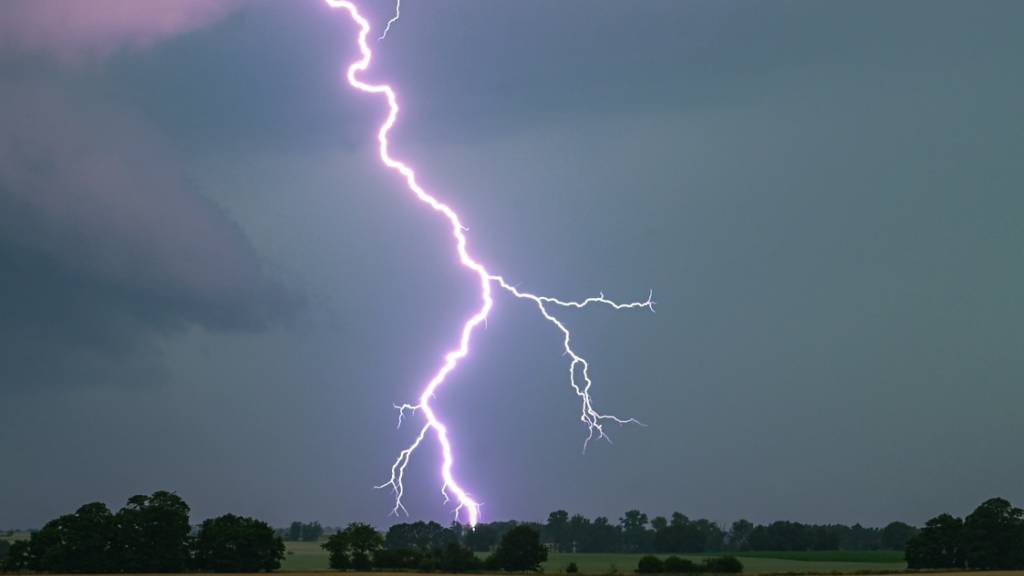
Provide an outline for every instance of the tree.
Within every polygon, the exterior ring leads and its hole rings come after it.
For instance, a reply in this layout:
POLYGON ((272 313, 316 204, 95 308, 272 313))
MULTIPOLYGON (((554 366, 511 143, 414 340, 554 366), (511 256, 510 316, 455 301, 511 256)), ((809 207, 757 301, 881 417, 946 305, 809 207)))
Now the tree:
POLYGON ((917 569, 964 568, 965 562, 961 543, 963 528, 963 521, 948 514, 942 514, 927 521, 924 528, 908 541, 905 550, 905 558, 910 569, 917 569))
POLYGON ((111 571, 117 567, 113 551, 115 532, 114 516, 105 504, 97 502, 81 506, 73 515, 65 518, 65 540, 69 562, 68 567, 70 571, 92 573, 111 571))
POLYGON ((622 532, 618 526, 612 525, 606 517, 599 516, 595 518, 591 526, 590 535, 587 542, 587 548, 582 551, 586 552, 619 552, 622 548, 622 532))
POLYGON ((323 528, 319 522, 313 522, 305 525, 302 535, 302 541, 307 542, 315 542, 320 539, 324 532, 323 528))
POLYGON ((571 551, 571 545, 572 541, 569 529, 569 514, 564 510, 557 510, 549 514, 548 520, 544 530, 545 540, 556 545, 557 551, 564 552, 571 551))
POLYGON ((725 534, 719 526, 710 520, 704 519, 699 519, 691 523, 696 535, 696 542, 700 552, 711 551, 719 551, 724 548, 725 534))
POLYGON ((620 519, 620 526, 622 530, 622 538, 624 550, 631 553, 642 552, 649 550, 651 541, 650 534, 646 527, 648 523, 648 516, 638 510, 630 510, 625 513, 624 517, 620 519))
POLYGON ((481 563, 472 550, 455 542, 450 542, 442 548, 435 549, 437 569, 445 573, 459 573, 477 569, 480 567, 481 563))
POLYGON ((119 569, 126 572, 183 572, 190 562, 189 536, 191 531, 189 520, 190 507, 177 495, 166 491, 158 491, 149 496, 139 495, 131 497, 115 518, 116 533, 115 552, 119 558, 119 569))
POLYGON ((881 548, 881 530, 877 528, 867 528, 857 523, 847 529, 844 540, 840 543, 844 549, 858 550, 876 550, 881 548))
POLYGON ((569 552, 574 552, 587 550, 589 542, 591 538, 592 526, 591 521, 585 517, 579 514, 575 514, 569 519, 568 530, 570 542, 570 547, 569 552))
POLYGON ((343 570, 351 568, 364 571, 372 569, 375 554, 384 547, 384 537, 367 523, 351 523, 344 530, 332 535, 321 547, 329 552, 329 560, 331 568, 343 570))
POLYGON ((540 542, 540 536, 538 531, 526 525, 520 525, 513 528, 503 536, 491 560, 496 567, 506 571, 539 571, 541 563, 547 560, 547 550, 540 542))
POLYGON ((733 550, 744 550, 748 549, 749 543, 748 542, 750 535, 754 528, 754 526, 749 520, 741 519, 733 522, 728 533, 728 540, 729 548, 733 550))
POLYGON ((270 571, 278 569, 285 554, 285 547, 283 541, 267 523, 255 519, 228 514, 220 517, 206 520, 201 525, 194 544, 195 555, 194 564, 197 569, 215 572, 247 572, 270 571))
POLYGON ((116 567, 116 559, 112 552, 114 535, 113 516, 104 503, 90 503, 81 507, 73 514, 65 515, 49 522, 39 531, 32 534, 27 550, 26 568, 38 571, 79 573, 86 572, 107 572, 116 567))
POLYGON ((1007 500, 1000 498, 992 498, 982 503, 964 520, 962 538, 963 556, 969 569, 994 570, 1009 570, 1024 568, 1024 510, 1012 506, 1007 500))
POLYGON ((318 522, 304 523, 297 521, 293 521, 289 526, 285 534, 287 541, 296 541, 313 542, 318 541, 324 532, 323 528, 318 522))
POLYGON ((497 529, 492 524, 478 524, 474 529, 466 533, 464 539, 464 543, 471 549, 478 552, 488 552, 497 544, 499 537, 497 529))
POLYGON ((442 548, 450 543, 458 541, 458 537, 454 530, 446 528, 435 522, 425 522, 419 521, 412 523, 404 523, 392 525, 385 536, 384 543, 385 547, 392 550, 405 549, 414 549, 425 553, 438 548, 442 548))
POLYGON ((901 550, 905 549, 907 542, 917 533, 917 529, 905 523, 896 521, 889 524, 883 528, 881 538, 882 547, 887 550, 901 550))
POLYGON ((411 549, 393 549, 383 548, 375 553, 373 557, 374 568, 387 571, 396 570, 410 570, 419 568, 423 560, 424 556, 420 551, 411 549))
POLYGON ((30 550, 30 541, 20 540, 11 543, 5 557, 0 565, 0 570, 7 572, 16 572, 30 570, 32 562, 30 550))

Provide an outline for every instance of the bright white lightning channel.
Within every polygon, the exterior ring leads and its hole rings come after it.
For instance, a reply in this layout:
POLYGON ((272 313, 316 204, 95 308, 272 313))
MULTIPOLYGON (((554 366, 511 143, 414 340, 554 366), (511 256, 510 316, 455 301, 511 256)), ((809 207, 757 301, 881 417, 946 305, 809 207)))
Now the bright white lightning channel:
MULTIPOLYGON (((367 41, 371 26, 351 0, 324 0, 329 7, 346 10, 359 29, 357 40, 361 57, 348 66, 346 77, 351 86, 363 92, 383 96, 388 106, 387 118, 378 130, 379 157, 384 166, 401 176, 409 190, 416 199, 446 219, 450 226, 460 264, 475 274, 480 285, 480 307, 463 325, 457 347, 446 353, 443 361, 432 377, 423 387, 416 403, 397 405, 400 426, 407 413, 422 414, 425 422, 410 445, 399 453, 391 468, 390 479, 376 488, 392 488, 395 498, 393 513, 407 512, 402 501, 405 492, 404 475, 411 456, 432 430, 441 450, 441 491, 446 503, 455 498, 455 519, 464 509, 469 526, 475 526, 479 518, 480 504, 457 481, 454 474, 454 452, 447 428, 430 402, 447 377, 469 353, 471 338, 477 327, 485 322, 493 305, 492 285, 496 285, 517 298, 532 302, 543 317, 562 334, 564 355, 570 358, 569 368, 570 384, 581 401, 580 420, 587 426, 588 432, 583 444, 584 451, 594 437, 610 439, 603 428, 607 423, 643 425, 634 418, 623 418, 598 412, 593 405, 588 361, 574 350, 571 331, 551 312, 551 308, 584 308, 594 305, 603 305, 617 310, 646 308, 654 312, 653 293, 644 301, 619 303, 607 298, 603 294, 578 301, 567 301, 522 291, 509 283, 501 276, 493 274, 469 253, 466 229, 456 211, 423 188, 410 165, 391 157, 388 136, 399 115, 397 95, 392 87, 386 84, 369 84, 359 78, 359 74, 367 70, 373 57, 367 41)), ((396 4, 395 15, 388 23, 379 39, 385 38, 389 28, 400 18, 400 0, 396 4)))

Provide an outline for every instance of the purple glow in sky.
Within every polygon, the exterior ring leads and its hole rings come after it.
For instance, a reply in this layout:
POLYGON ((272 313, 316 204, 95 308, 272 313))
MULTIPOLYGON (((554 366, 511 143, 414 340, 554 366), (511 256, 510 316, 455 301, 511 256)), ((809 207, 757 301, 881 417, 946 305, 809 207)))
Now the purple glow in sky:
MULTIPOLYGON (((632 418, 625 419, 595 411, 590 394, 591 382, 588 362, 574 351, 571 345, 571 334, 567 327, 548 311, 547 305, 582 308, 592 304, 603 304, 616 309, 649 308, 653 313, 654 305, 651 293, 646 300, 621 304, 605 298, 604 294, 579 301, 566 301, 520 291, 500 276, 492 274, 468 253, 466 228, 452 208, 429 193, 418 183, 414 169, 390 155, 388 136, 398 117, 399 105, 394 90, 387 84, 368 84, 358 79, 357 74, 368 69, 372 56, 367 40, 371 25, 361 14, 355 4, 346 0, 324 0, 332 8, 346 10, 359 28, 358 41, 361 58, 348 66, 347 80, 354 88, 368 93, 385 95, 389 109, 388 116, 378 130, 379 154, 385 166, 401 175, 417 199, 445 217, 451 225, 460 264, 477 275, 480 283, 480 308, 463 325, 458 346, 444 355, 444 362, 422 390, 416 404, 399 405, 399 427, 406 412, 423 414, 425 423, 412 443, 400 453, 392 466, 390 479, 377 488, 391 487, 395 495, 394 512, 406 511, 402 503, 404 472, 411 457, 430 431, 434 432, 442 452, 441 474, 442 482, 441 491, 447 503, 453 496, 456 502, 455 515, 457 521, 460 511, 465 510, 468 524, 475 527, 480 515, 480 504, 457 481, 453 473, 454 455, 447 428, 429 403, 446 378, 469 353, 470 341, 475 329, 486 320, 493 305, 492 283, 496 284, 517 298, 532 301, 544 317, 563 333, 564 353, 571 359, 569 367, 570 384, 581 400, 581 421, 589 428, 583 450, 596 433, 598 437, 608 439, 602 424, 606 422, 643 424, 632 418)), ((388 27, 399 18, 396 5, 396 16, 388 22, 388 27)))

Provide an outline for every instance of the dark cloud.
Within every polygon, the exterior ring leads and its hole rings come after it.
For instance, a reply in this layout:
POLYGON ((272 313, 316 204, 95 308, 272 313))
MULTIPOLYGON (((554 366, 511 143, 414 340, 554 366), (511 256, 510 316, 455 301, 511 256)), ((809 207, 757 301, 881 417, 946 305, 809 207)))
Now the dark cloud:
MULTIPOLYGON (((40 80, 7 81, 0 97, 0 122, 6 127, 0 136, 0 263, 6 279, 0 305, 5 321, 0 331, 9 342, 5 355, 15 355, 33 365, 60 362, 64 346, 76 346, 109 352, 132 350, 148 332, 167 332, 193 324, 214 330, 257 330, 278 316, 287 306, 283 292, 268 277, 262 262, 238 228, 223 211, 196 191, 173 155, 141 119, 123 110, 109 110, 99 101, 80 94, 71 99, 56 83, 40 80), (62 352, 38 352, 51 344, 62 352)), ((6 372, 23 364, 11 356, 2 363, 6 372)))
POLYGON ((41 52, 67 62, 80 62, 84 60, 102 58, 122 48, 146 48, 158 42, 203 26, 217 20, 232 11, 243 0, 151 0, 144 2, 125 2, 118 0, 94 0, 87 2, 69 2, 62 0, 8 0, 4 5, 4 17, 0 22, 0 46, 23 52, 41 52))

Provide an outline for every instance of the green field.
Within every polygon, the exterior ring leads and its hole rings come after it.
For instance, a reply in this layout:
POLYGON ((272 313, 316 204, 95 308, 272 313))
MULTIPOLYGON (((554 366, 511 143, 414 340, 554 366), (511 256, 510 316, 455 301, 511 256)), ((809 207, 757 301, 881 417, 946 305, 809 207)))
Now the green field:
MULTIPOLYGON (((777 573, 782 572, 805 573, 855 572, 866 571, 899 571, 907 568, 900 552, 751 552, 734 554, 741 558, 746 573, 777 573)), ((563 572, 569 562, 575 562, 582 573, 594 574, 621 573, 634 573, 640 556, 636 554, 584 554, 552 553, 544 567, 547 573, 563 572)), ((697 561, 710 555, 679 555, 697 561)), ((658 555, 663 558, 668 555, 658 555)))
MULTIPOLYGON (((756 552, 736 553, 742 560, 746 573, 820 573, 869 571, 873 572, 900 571, 906 568, 901 551, 824 551, 820 552, 756 552)), ((561 573, 570 562, 575 562, 583 574, 606 574, 614 572, 633 574, 641 554, 590 554, 550 553, 548 562, 543 565, 545 573, 561 573)), ((287 555, 282 565, 282 570, 295 571, 329 570, 327 553, 319 547, 319 543, 287 542, 287 555)), ((687 558, 698 560, 706 555, 682 555, 687 558)))
POLYGON ((286 542, 286 555, 282 565, 281 570, 286 571, 304 571, 327 570, 329 569, 327 552, 320 547, 321 542, 286 542))
POLYGON ((729 554, 739 557, 750 557, 819 562, 872 563, 904 563, 904 552, 900 550, 852 551, 834 550, 836 551, 807 551, 747 552, 734 552, 729 554))

